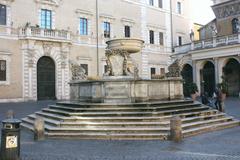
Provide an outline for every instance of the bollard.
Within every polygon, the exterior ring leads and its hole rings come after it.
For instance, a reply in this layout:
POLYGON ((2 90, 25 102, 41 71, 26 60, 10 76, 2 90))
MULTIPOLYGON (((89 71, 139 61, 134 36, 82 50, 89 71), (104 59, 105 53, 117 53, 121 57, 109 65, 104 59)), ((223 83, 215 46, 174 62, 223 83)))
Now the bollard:
POLYGON ((13 119, 15 116, 15 114, 13 110, 8 110, 6 114, 7 119, 13 119))
POLYGON ((44 122, 43 118, 39 117, 38 116, 35 120, 34 125, 34 140, 39 141, 39 140, 43 140, 45 139, 45 135, 44 133, 45 131, 44 122))
POLYGON ((3 160, 20 160, 20 125, 21 121, 17 119, 7 119, 2 121, 3 126, 2 130, 1 143, 1 156, 0 158, 3 160))
POLYGON ((183 141, 182 140, 182 136, 183 138, 182 133, 182 129, 181 124, 182 126, 181 118, 179 116, 175 116, 171 118, 170 123, 170 140, 177 142, 183 141))

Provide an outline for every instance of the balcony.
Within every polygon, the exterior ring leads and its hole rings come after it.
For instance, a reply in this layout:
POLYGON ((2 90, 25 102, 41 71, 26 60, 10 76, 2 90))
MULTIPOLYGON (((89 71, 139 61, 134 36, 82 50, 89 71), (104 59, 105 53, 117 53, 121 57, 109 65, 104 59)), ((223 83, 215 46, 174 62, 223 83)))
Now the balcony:
POLYGON ((11 27, 3 25, 0 25, 0 36, 18 36, 18 29, 15 29, 11 27))
POLYGON ((19 33, 19 37, 22 39, 30 39, 43 40, 54 41, 67 42, 71 42, 71 35, 69 31, 63 30, 44 29, 37 27, 26 27, 24 28, 20 28, 19 33))
POLYGON ((239 34, 235 34, 226 36, 214 37, 211 39, 202 40, 198 41, 195 41, 191 43, 180 46, 175 47, 175 53, 178 54, 188 53, 190 51, 199 50, 203 49, 214 48, 229 45, 236 44, 240 44, 240 32, 239 34))

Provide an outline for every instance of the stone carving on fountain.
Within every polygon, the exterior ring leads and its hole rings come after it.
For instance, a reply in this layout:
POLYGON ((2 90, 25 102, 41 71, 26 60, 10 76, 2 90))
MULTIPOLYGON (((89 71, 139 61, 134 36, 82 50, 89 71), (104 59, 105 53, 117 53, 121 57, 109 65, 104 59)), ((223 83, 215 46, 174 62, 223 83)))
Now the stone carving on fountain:
POLYGON ((173 77, 180 77, 181 76, 181 72, 180 67, 181 69, 178 58, 177 60, 174 61, 168 68, 169 71, 166 75, 166 77, 170 78, 173 77))
POLYGON ((142 46, 144 42, 142 40, 134 39, 121 39, 117 40, 112 40, 107 42, 108 46, 108 47, 105 54, 106 58, 107 70, 103 78, 105 79, 109 79, 124 78, 122 79, 128 78, 133 79, 137 79, 139 78, 138 73, 138 65, 134 64, 130 56, 130 54, 136 53, 140 51, 142 46))
POLYGON ((72 61, 71 65, 72 79, 73 81, 78 80, 86 80, 87 78, 87 77, 85 69, 76 63, 73 63, 72 61))
MULTIPOLYGON (((133 77, 134 75, 133 71, 131 71, 129 64, 131 60, 128 52, 124 50, 119 49, 109 50, 110 49, 106 50, 106 56, 107 72, 103 75, 106 76, 129 76, 133 77)), ((136 68, 136 66, 133 67, 136 68)))

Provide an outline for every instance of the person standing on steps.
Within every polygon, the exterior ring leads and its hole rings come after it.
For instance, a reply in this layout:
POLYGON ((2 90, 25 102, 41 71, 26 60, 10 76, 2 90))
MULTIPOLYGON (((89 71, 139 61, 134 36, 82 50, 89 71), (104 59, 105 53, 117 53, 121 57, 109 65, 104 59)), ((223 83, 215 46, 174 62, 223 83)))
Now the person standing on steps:
POLYGON ((216 109, 219 110, 220 104, 220 89, 217 87, 214 92, 213 98, 214 96, 215 98, 216 99, 214 104, 215 104, 216 109))

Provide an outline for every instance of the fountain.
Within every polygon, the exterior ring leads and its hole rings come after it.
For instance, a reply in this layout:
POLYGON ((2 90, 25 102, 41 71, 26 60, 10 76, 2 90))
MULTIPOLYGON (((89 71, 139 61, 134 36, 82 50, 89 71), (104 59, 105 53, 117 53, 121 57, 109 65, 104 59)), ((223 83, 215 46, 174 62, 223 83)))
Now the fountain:
POLYGON ((103 76, 102 80, 85 80, 81 81, 77 80, 71 82, 70 85, 71 90, 70 93, 71 100, 85 102, 108 103, 130 103, 150 101, 157 100, 174 100, 183 99, 182 79, 178 77, 175 77, 156 80, 150 80, 140 79, 138 74, 138 70, 137 66, 129 65, 134 63, 131 62, 130 54, 139 54, 143 46, 144 41, 137 39, 116 39, 105 42, 107 43, 106 55, 107 71, 103 76))
POLYGON ((163 79, 151 80, 140 79, 138 76, 138 70, 137 66, 132 66, 130 54, 139 54, 143 45, 143 41, 136 39, 116 39, 107 42, 106 56, 108 68, 102 79, 98 80, 84 80, 86 77, 84 69, 77 64, 72 64, 72 81, 70 82, 71 92, 71 97, 70 101, 57 102, 57 103, 41 110, 22 119, 22 126, 33 131, 35 122, 39 117, 44 119, 45 125, 45 136, 51 138, 104 139, 149 139, 147 140, 160 139, 165 140, 170 138, 177 133, 183 137, 195 135, 200 133, 234 127, 239 125, 239 121, 229 116, 223 114, 213 109, 191 100, 187 100, 183 99, 183 93, 182 80, 180 77, 180 71, 179 62, 175 61, 169 68, 169 71, 163 79), (183 122, 182 127, 180 122, 183 122))

